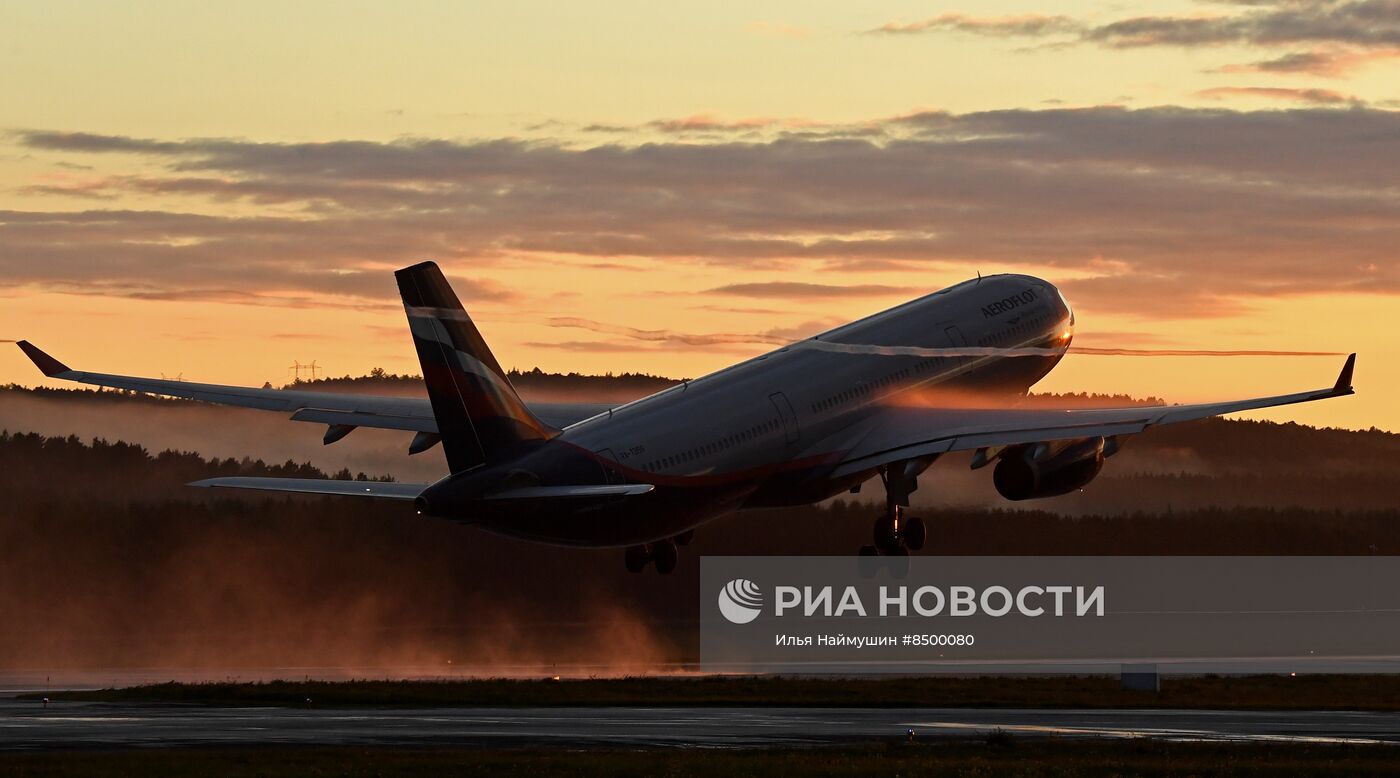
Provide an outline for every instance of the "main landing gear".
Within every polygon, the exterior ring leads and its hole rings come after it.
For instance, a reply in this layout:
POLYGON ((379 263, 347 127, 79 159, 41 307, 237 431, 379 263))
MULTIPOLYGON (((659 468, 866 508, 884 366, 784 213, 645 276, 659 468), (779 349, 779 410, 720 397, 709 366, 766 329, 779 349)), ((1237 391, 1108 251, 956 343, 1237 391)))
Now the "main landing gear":
POLYGON ((634 574, 643 572, 648 563, 654 563, 658 573, 665 575, 672 573, 678 562, 678 546, 687 546, 694 537, 694 530, 688 530, 672 538, 641 545, 629 547, 625 550, 624 560, 627 570, 634 574))
POLYGON ((875 521, 873 532, 874 544, 860 547, 859 556, 907 556, 910 551, 920 551, 927 540, 927 527, 922 518, 907 516, 910 494, 917 489, 917 477, 932 464, 937 455, 894 463, 880 469, 879 473, 887 494, 885 510, 875 521))
POLYGON ((888 505, 884 514, 875 519, 874 530, 874 544, 860 547, 859 554, 863 556, 885 555, 892 556, 907 556, 910 551, 918 551, 922 549, 927 538, 927 528, 922 518, 906 516, 907 510, 904 506, 888 505))

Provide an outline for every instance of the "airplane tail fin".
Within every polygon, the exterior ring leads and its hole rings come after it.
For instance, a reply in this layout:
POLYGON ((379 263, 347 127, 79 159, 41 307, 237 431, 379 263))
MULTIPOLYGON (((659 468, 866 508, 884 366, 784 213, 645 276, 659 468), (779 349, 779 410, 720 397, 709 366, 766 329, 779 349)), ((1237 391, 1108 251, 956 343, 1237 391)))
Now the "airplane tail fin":
POLYGON ((529 442, 546 440, 559 433, 535 417, 523 403, 436 264, 424 262, 395 272, 436 422, 451 471, 455 473, 503 458, 529 442))

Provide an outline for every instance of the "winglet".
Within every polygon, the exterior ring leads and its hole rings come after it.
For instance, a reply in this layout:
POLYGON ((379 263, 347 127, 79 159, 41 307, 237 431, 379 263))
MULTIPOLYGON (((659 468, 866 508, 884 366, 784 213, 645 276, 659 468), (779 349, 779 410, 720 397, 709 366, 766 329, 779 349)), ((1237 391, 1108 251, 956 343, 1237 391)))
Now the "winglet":
POLYGON ((19 340, 17 345, 34 363, 42 372, 45 376, 52 377, 71 372, 70 368, 25 340, 19 340))
POLYGON ((1356 357, 1356 353, 1352 353, 1348 357, 1339 375, 1336 383, 1333 389, 1333 393, 1337 395, 1353 394, 1352 381, 1356 357))

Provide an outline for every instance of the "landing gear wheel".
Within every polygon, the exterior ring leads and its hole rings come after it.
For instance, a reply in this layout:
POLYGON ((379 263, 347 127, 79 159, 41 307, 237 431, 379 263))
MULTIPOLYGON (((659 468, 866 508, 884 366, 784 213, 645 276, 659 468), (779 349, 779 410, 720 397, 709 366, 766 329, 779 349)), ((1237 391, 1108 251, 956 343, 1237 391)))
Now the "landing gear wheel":
POLYGON ((646 546, 633 546, 626 549, 624 559, 626 569, 631 573, 637 574, 642 572, 651 559, 651 555, 646 546))
POLYGON ((885 513, 876 519, 873 527, 874 547, 879 554, 890 556, 908 556, 909 552, 922 549, 927 539, 927 526, 921 518, 905 516, 906 507, 895 504, 888 504, 885 513))
POLYGON ((658 573, 665 575, 674 571, 678 561, 678 551, 675 543, 669 540, 664 540, 651 544, 651 555, 658 573))
POLYGON ((875 520, 873 532, 874 545, 880 555, 908 557, 910 551, 917 551, 923 548, 928 536, 928 530, 923 519, 907 516, 911 493, 917 490, 917 477, 931 465, 938 455, 893 462, 878 468, 879 477, 885 490, 885 508, 883 514, 875 520))
POLYGON ((877 519, 874 526, 874 543, 877 549, 883 554, 890 554, 900 547, 900 539, 896 529, 895 516, 887 514, 877 519))
POLYGON ((927 538, 927 528, 922 518, 915 517, 904 520, 901 527, 901 535, 907 550, 918 551, 922 549, 927 538))
POLYGON ((879 551, 875 545, 862 545, 859 550, 858 555, 864 557, 873 557, 879 555, 879 551))

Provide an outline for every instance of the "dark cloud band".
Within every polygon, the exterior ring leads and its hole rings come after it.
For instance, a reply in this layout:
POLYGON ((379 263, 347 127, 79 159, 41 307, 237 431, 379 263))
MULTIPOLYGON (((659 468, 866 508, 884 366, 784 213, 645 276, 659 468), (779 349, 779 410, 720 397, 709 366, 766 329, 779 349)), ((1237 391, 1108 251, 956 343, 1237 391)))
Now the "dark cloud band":
POLYGON ((952 13, 913 22, 892 22, 868 32, 883 35, 952 32, 999 38, 1014 37, 1049 38, 1061 43, 1087 43, 1122 49, 1153 47, 1199 48, 1238 45, 1269 48, 1300 47, 1307 49, 1246 65, 1231 66, 1226 70, 1272 72, 1304 72, 1329 76, 1376 58, 1400 55, 1400 0, 1261 0, 1237 3, 1234 13, 1181 16, 1138 16, 1097 24, 1062 16, 1034 15, 982 18, 952 13))
POLYGON ((222 139, 164 140, 35 130, 15 136, 27 152, 70 164, 104 154, 107 170, 138 154, 132 172, 82 182, 83 192, 132 202, 181 203, 184 209, 0 211, 0 272, 9 284, 40 284, 122 295, 332 294, 378 302, 394 298, 387 270, 430 257, 456 268, 472 268, 475 280, 457 279, 467 300, 507 300, 513 292, 479 277, 478 270, 529 256, 632 257, 634 262, 695 263, 752 268, 829 267, 819 281, 737 282, 713 290, 721 294, 792 299, 896 295, 908 284, 843 283, 845 271, 896 273, 930 263, 988 271, 1059 267, 1067 290, 1089 306, 1147 315, 1196 316, 1233 312, 1248 297, 1323 292, 1400 292, 1394 247, 1400 244, 1400 113, 1358 107, 1272 111, 1101 108, 917 114, 881 122, 879 140, 868 136, 869 125, 753 142, 616 143, 585 147, 516 140, 274 143, 222 139))

